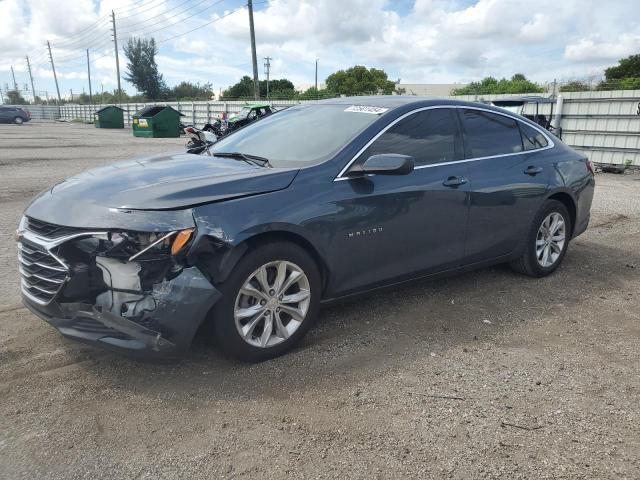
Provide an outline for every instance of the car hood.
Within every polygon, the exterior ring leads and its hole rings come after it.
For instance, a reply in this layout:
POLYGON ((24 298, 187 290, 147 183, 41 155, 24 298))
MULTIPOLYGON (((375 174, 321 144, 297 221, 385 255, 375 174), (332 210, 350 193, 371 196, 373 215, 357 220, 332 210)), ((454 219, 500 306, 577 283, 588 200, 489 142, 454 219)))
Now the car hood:
POLYGON ((65 180, 40 194, 28 208, 27 213, 43 210, 46 203, 46 210, 77 209, 78 205, 97 206, 114 209, 141 210, 174 210, 219 201, 280 190, 289 187, 299 169, 267 168, 234 159, 181 153, 170 155, 158 156, 119 163, 90 170, 65 180))

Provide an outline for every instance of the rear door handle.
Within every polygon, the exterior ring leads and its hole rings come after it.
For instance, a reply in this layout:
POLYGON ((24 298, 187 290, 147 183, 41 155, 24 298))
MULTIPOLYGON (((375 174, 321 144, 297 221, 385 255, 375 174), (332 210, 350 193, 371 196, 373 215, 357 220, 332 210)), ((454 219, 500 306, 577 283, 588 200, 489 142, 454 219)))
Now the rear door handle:
POLYGON ((443 185, 448 187, 452 187, 454 188, 464 184, 467 183, 467 179, 463 177, 451 176, 446 179, 448 180, 443 181, 443 185))
POLYGON ((523 172, 528 175, 534 176, 543 171, 543 167, 529 166, 523 172))

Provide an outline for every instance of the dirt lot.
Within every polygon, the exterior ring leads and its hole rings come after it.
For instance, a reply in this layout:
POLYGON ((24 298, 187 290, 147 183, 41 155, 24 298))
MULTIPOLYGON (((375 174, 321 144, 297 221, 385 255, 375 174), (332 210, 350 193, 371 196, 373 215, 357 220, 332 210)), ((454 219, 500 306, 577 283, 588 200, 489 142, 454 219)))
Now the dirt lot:
POLYGON ((64 340, 58 333, 20 306, 13 234, 19 216, 31 196, 60 179, 88 167, 138 155, 182 147, 184 139, 159 140, 133 139, 129 132, 103 131, 81 125, 0 126, 0 413, 0 477, 5 478, 430 478, 640 478, 640 176, 599 175, 591 228, 572 244, 562 269, 547 279, 534 280, 517 275, 504 266, 487 269, 444 280, 419 282, 324 309, 318 325, 295 352, 279 359, 254 366, 232 362, 207 345, 197 345, 182 361, 154 364, 133 361, 64 340))

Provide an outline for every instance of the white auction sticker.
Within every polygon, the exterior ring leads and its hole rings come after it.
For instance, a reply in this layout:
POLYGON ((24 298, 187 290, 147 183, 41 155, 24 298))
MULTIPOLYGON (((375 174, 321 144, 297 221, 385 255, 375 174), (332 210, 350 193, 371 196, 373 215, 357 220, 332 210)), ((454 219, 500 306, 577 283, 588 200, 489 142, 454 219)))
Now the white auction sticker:
POLYGON ((345 109, 346 112, 354 112, 374 114, 378 115, 385 112, 389 109, 386 108, 371 106, 353 105, 345 109))

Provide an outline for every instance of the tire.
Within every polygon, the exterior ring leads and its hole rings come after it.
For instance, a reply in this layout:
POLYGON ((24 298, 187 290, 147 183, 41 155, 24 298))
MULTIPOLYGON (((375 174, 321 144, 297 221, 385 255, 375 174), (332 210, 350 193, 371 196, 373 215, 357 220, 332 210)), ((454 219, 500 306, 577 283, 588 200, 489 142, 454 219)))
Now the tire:
POLYGON ((213 331, 217 345, 227 354, 245 362, 259 362, 279 356, 291 349, 305 334, 315 321, 319 307, 321 283, 317 264, 307 252, 296 244, 285 242, 273 242, 260 245, 247 253, 238 263, 226 281, 218 286, 223 295, 212 311, 213 331), (279 278, 285 278, 284 289, 276 292, 279 278), (259 279, 266 280, 269 290, 265 291, 259 279), (252 294, 248 295, 240 291, 250 281, 245 292, 251 290, 252 294), (287 288, 287 280, 298 279, 287 288), (301 298, 297 303, 282 301, 287 299, 291 300, 301 298), (271 334, 265 341, 268 330, 271 324, 271 334), (260 272, 264 267, 266 275, 261 277, 260 272), (288 311, 295 312, 297 319, 288 311), (241 335, 240 328, 246 333, 241 335), (284 277, 279 273, 284 270, 284 277))
POLYGON ((532 277, 544 277, 555 271, 562 262, 568 247, 572 230, 571 218, 567 209, 564 204, 556 200, 547 200, 542 206, 534 218, 526 239, 525 250, 521 257, 509 263, 513 270, 532 277), (561 218, 564 223, 563 227, 553 223, 556 218, 561 218), (559 242, 561 229, 564 240, 559 242), (556 228, 554 235, 549 229, 556 228), (545 248, 549 253, 546 257, 545 248), (543 221, 547 227, 543 227, 543 221))
POLYGON ((24 122, 23 118, 18 116, 13 119, 13 123, 18 125, 22 125, 24 122))

